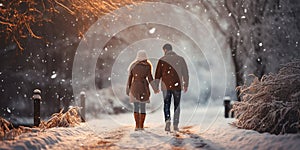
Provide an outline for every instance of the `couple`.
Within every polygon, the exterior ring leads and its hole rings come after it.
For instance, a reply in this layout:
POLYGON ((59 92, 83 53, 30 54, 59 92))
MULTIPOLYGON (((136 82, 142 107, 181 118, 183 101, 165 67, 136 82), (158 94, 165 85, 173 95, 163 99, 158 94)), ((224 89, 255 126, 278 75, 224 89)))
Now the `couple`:
POLYGON ((132 62, 129 68, 129 76, 126 89, 126 94, 130 96, 130 100, 134 105, 134 117, 136 124, 135 131, 144 129, 144 123, 146 115, 146 103, 150 102, 150 97, 149 82, 152 87, 155 94, 160 93, 159 87, 159 83, 161 80, 161 89, 163 93, 164 107, 164 114, 166 126, 165 127, 165 131, 170 131, 171 120, 170 111, 171 101, 172 95, 174 100, 174 110, 173 127, 175 131, 179 130, 178 126, 179 122, 180 108, 181 91, 186 92, 188 87, 189 78, 187 66, 185 60, 180 56, 173 52, 171 44, 165 44, 162 48, 164 52, 164 56, 159 59, 156 69, 155 74, 155 80, 153 79, 152 72, 152 65, 147 56, 146 51, 141 50, 137 53, 136 60, 132 62))

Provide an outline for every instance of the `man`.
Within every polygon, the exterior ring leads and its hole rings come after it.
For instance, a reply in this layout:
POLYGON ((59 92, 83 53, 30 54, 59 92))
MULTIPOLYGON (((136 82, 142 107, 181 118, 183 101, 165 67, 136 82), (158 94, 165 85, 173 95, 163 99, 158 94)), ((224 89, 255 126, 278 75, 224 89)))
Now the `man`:
POLYGON ((171 120, 170 111, 171 99, 173 95, 174 103, 174 110, 173 127, 175 131, 179 131, 178 124, 179 124, 180 108, 181 90, 182 90, 187 93, 188 88, 189 78, 187 66, 185 61, 184 58, 178 55, 172 50, 172 46, 170 44, 166 44, 163 46, 163 50, 165 55, 159 59, 156 70, 155 74, 156 84, 157 89, 158 87, 159 82, 161 79, 161 89, 163 93, 164 105, 164 114, 166 126, 165 127, 165 131, 170 131, 171 120))

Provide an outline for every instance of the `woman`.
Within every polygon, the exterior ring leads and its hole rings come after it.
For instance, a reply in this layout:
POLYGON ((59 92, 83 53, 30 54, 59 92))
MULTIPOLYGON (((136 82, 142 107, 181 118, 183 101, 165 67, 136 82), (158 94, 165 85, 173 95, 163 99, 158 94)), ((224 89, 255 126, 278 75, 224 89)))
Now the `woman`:
MULTIPOLYGON (((135 131, 144 129, 144 122, 146 115, 146 103, 150 103, 149 97, 150 98, 149 82, 151 85, 153 89, 155 87, 153 81, 152 70, 152 66, 151 62, 147 60, 147 55, 145 50, 139 50, 137 54, 136 58, 131 64, 128 69, 129 73, 129 76, 127 84, 126 93, 130 98, 130 102, 134 104, 134 117, 136 124, 135 131)), ((159 92, 155 89, 155 93, 159 92)))

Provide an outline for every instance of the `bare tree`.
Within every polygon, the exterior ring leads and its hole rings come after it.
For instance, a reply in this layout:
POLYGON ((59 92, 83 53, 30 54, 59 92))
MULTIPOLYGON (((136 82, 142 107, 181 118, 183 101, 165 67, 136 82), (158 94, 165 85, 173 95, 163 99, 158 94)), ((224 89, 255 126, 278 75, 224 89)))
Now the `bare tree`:
POLYGON ((299 16, 298 19, 300 2, 293 0, 281 1, 283 0, 259 0, 255 1, 237 0, 222 0, 213 2, 209 1, 201 1, 205 7, 205 8, 209 10, 211 14, 211 19, 215 28, 219 30, 219 32, 227 37, 227 41, 230 47, 235 69, 236 84, 239 86, 249 83, 248 78, 250 74, 253 74, 260 78, 266 73, 278 71, 280 64, 283 64, 293 59, 299 58, 298 46, 300 33, 299 31, 300 21, 299 16), (229 25, 227 28, 223 28, 218 24, 222 24, 224 19, 229 25))
POLYGON ((11 43, 15 43, 21 51, 24 50, 23 46, 22 41, 30 36, 37 39, 41 39, 42 41, 47 42, 47 38, 44 38, 43 33, 38 32, 38 29, 42 27, 46 24, 53 23, 53 18, 61 13, 66 12, 71 15, 74 16, 80 25, 79 25, 77 34, 81 35, 86 31, 90 24, 84 24, 85 20, 94 20, 102 15, 112 11, 118 8, 128 4, 136 4, 137 2, 141 2, 141 0, 23 0, 25 1, 13 0, 8 1, 6 0, 0 0, 0 40, 3 41, 7 44, 11 43))
MULTIPOLYGON (((44 99, 43 103, 47 106, 44 116, 58 111, 59 107, 59 103, 67 101, 66 105, 74 100, 73 94, 71 86, 72 66, 76 48, 83 37, 83 35, 94 22, 103 15, 125 5, 130 4, 136 5, 140 0, 130 1, 132 0, 21 0, 0 0, 0 53, 1 57, 0 62, 0 96, 9 99, 0 102, 1 107, 6 108, 14 109, 13 114, 26 115, 30 114, 30 109, 25 109, 17 106, 21 103, 30 107, 32 101, 27 101, 33 87, 38 87, 44 90, 44 99)), ((12 115, 5 109, 0 109, 1 114, 12 115)))

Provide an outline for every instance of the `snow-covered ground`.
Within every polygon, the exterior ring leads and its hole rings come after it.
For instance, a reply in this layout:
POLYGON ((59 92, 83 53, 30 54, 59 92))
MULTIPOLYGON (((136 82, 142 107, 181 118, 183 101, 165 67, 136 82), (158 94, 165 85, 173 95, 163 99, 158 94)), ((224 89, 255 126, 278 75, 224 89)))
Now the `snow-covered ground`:
POLYGON ((145 131, 134 131, 134 119, 131 113, 116 115, 102 115, 101 118, 91 120, 76 127, 70 128, 54 128, 43 131, 32 133, 25 133, 17 137, 13 140, 0 141, 0 149, 140 149, 227 149, 298 149, 300 146, 300 134, 273 135, 266 133, 262 134, 254 131, 245 130, 236 128, 229 124, 235 120, 223 118, 223 107, 211 106, 213 107, 197 107, 193 108, 182 106, 181 117, 180 132, 176 134, 174 133, 166 133, 164 130, 163 116, 162 109, 147 115, 145 125, 145 131))

